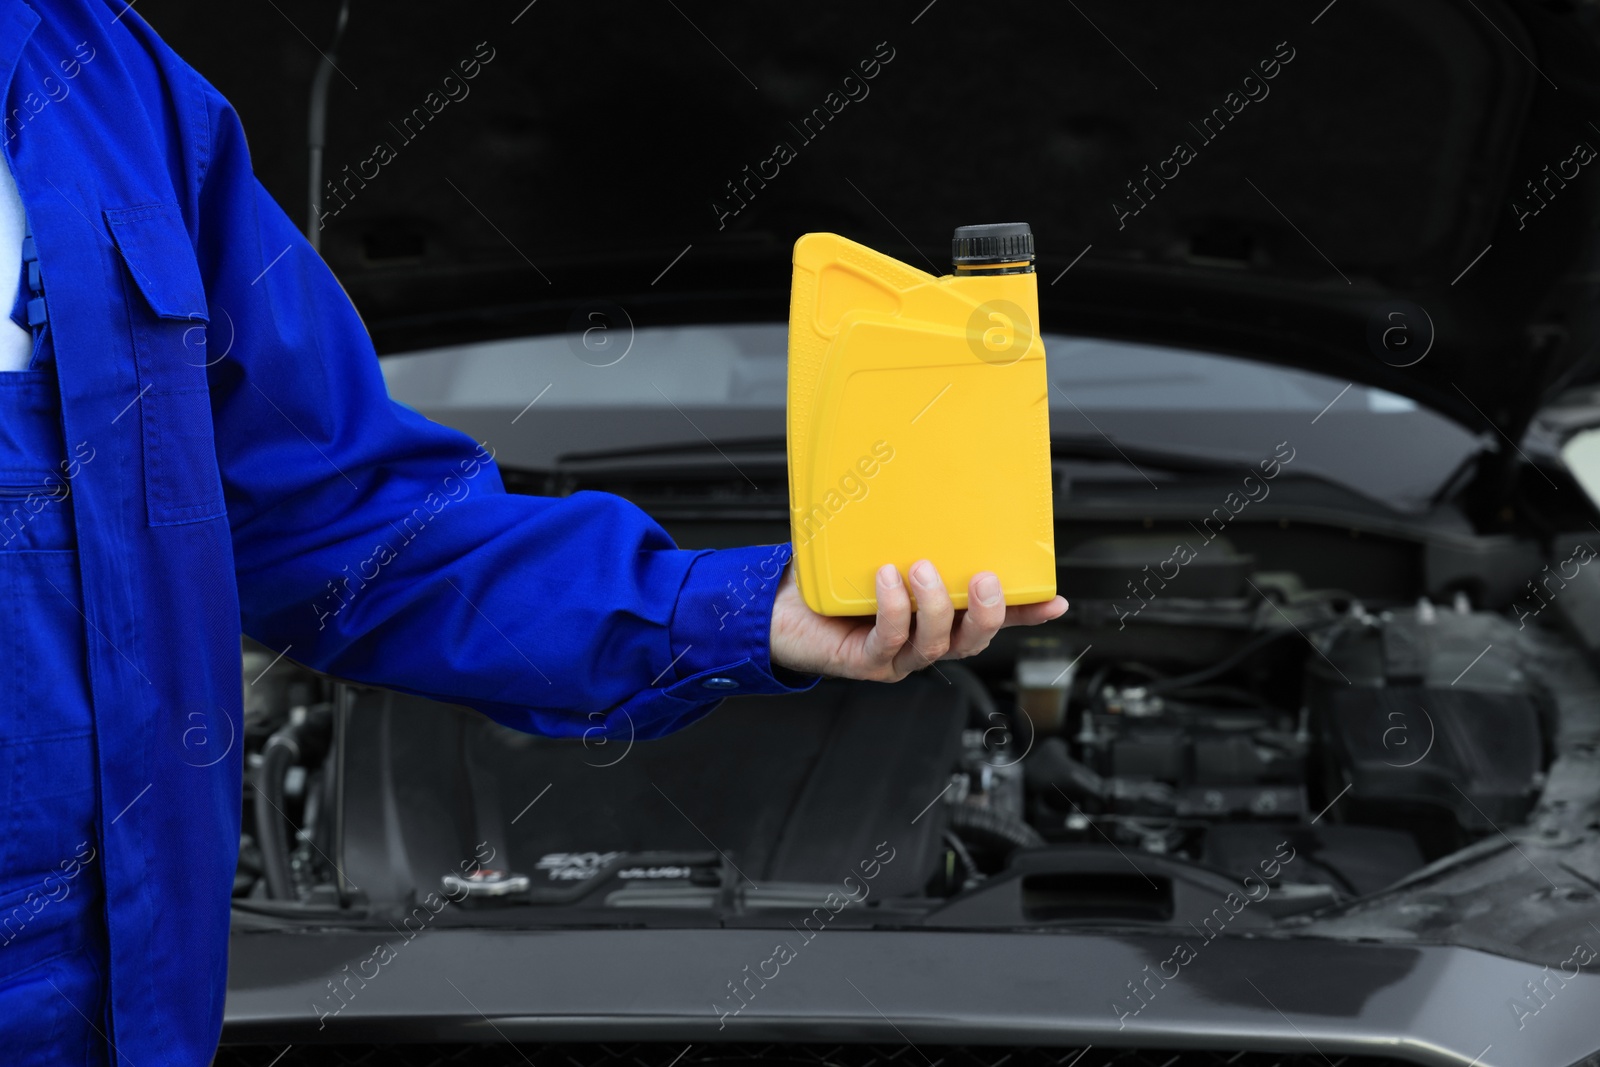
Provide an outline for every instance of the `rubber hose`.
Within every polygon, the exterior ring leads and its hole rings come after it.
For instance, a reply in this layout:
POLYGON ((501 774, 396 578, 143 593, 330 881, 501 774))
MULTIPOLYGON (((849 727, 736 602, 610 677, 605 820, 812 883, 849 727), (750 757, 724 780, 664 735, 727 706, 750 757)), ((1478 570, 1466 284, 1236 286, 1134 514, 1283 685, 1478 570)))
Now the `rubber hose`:
POLYGON ((1251 657, 1281 638, 1298 635, 1304 637, 1307 632, 1315 632, 1339 623, 1342 619, 1325 619, 1310 623, 1300 629, 1278 630, 1267 631, 1254 637, 1225 658, 1209 666, 1188 674, 1159 679, 1144 686, 1147 692, 1156 693, 1185 689, 1223 675, 1241 665, 1251 657))
POLYGON ((286 819, 282 812, 284 801, 284 780, 289 767, 297 760, 299 749, 295 741, 280 731, 268 739, 257 777, 258 795, 255 806, 255 821, 264 877, 269 898, 281 900, 295 900, 291 875, 290 849, 285 826, 286 819))
POLYGON ((977 707, 978 711, 983 715, 986 722, 991 720, 998 710, 992 695, 979 677, 970 669, 955 662, 947 662, 941 669, 957 688, 961 689, 977 707))
POLYGON ((1022 820, 985 808, 963 803, 951 805, 949 810, 951 827, 961 836, 1008 853, 1016 848, 1042 847, 1046 842, 1043 837, 1031 826, 1022 820))

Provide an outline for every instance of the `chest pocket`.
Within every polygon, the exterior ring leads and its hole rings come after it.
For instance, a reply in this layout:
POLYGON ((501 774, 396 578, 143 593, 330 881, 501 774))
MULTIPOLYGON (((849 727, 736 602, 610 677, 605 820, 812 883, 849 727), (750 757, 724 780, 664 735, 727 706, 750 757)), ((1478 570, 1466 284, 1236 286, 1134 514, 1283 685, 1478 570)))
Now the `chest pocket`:
POLYGON ((124 264, 131 330, 141 395, 137 405, 141 417, 145 490, 149 525, 157 526, 199 522, 226 514, 216 455, 206 368, 209 364, 206 339, 209 316, 199 268, 178 207, 171 202, 104 212, 124 264))

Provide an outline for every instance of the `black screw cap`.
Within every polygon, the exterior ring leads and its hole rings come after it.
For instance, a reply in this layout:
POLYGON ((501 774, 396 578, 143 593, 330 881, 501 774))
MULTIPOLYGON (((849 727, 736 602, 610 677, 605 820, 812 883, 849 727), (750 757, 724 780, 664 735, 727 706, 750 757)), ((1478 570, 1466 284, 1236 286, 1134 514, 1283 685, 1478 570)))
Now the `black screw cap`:
POLYGON ((962 226, 955 229, 952 244, 952 260, 957 269, 985 266, 1001 263, 1033 262, 1035 257, 1033 236, 1029 224, 1016 222, 962 226))

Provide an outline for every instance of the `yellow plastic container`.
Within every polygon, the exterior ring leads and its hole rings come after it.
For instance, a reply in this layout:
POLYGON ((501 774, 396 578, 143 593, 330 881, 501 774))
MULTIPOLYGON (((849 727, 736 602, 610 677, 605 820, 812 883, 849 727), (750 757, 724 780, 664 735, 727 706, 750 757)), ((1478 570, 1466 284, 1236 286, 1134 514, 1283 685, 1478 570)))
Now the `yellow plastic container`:
POLYGON ((1023 223, 959 228, 954 243, 956 274, 936 277, 832 233, 805 234, 795 245, 788 348, 787 442, 792 536, 801 593, 812 610, 835 617, 876 613, 875 571, 891 562, 905 575, 923 557, 935 563, 958 609, 966 607, 968 581, 979 570, 998 574, 1008 605, 1047 601, 1056 593, 1047 375, 1039 329, 1031 234, 1023 223))

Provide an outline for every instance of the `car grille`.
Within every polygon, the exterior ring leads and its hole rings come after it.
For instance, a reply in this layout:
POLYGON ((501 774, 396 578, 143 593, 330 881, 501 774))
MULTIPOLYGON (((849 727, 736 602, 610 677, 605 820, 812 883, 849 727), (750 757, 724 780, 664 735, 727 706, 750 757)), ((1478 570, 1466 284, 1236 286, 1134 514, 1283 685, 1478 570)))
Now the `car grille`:
POLYGON ((1370 1057, 1326 1057, 1308 1048, 1303 1052, 1279 1053, 996 1046, 733 1044, 621 1043, 617 1044, 369 1045, 223 1046, 212 1067, 530 1067, 728 1067, 748 1063, 797 1067, 1330 1067, 1406 1067, 1400 1060, 1370 1057))

